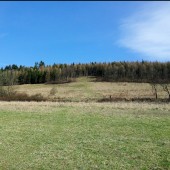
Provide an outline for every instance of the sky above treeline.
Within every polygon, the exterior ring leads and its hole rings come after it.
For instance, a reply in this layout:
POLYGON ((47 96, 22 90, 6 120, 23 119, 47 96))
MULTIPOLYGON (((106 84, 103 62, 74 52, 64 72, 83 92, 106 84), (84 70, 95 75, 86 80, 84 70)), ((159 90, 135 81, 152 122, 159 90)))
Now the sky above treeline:
POLYGON ((86 1, 72 2, 53 1, 21 2, 4 2, 0 2, 0 66, 3 67, 7 65, 12 64, 32 66, 35 62, 43 60, 46 64, 61 63, 78 63, 101 62, 124 61, 162 61, 160 62, 170 61, 170 2, 163 1, 165 2, 158 1, 152 2, 143 1, 105 2, 96 1, 90 2, 86 1))

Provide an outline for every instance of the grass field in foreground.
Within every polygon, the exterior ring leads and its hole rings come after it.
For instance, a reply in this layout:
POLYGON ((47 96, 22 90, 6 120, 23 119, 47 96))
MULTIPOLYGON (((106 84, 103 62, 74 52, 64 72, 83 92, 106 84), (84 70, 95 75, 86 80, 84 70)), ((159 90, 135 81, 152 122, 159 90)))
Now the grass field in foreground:
POLYGON ((0 169, 49 169, 124 169, 170 169, 170 163, 170 104, 139 103, 132 102, 110 103, 56 103, 44 102, 40 103, 32 102, 0 102, 0 169))

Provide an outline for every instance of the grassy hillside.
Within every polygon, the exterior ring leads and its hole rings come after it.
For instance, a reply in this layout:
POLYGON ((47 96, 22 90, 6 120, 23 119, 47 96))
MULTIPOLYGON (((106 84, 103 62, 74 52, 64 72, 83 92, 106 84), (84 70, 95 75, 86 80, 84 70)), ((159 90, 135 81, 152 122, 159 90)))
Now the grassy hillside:
MULTIPOLYGON (((78 78, 76 82, 69 83, 63 84, 57 84, 53 85, 45 84, 38 84, 32 85, 32 84, 16 86, 17 91, 20 92, 25 92, 30 95, 36 94, 37 93, 41 93, 42 95, 51 99, 57 100, 60 99, 68 101, 96 101, 103 98, 109 98, 110 94, 113 98, 124 98, 128 99, 135 98, 154 98, 154 95, 153 95, 151 86, 147 83, 122 83, 112 82, 114 83, 108 82, 97 82, 96 83, 95 78, 84 77, 82 78, 78 78), (56 88, 57 92, 54 96, 49 96, 51 88, 56 88)), ((158 98, 168 98, 167 93, 163 91, 161 87, 158 87, 158 98)))
POLYGON ((38 103, 34 102, 0 102, 0 169, 60 169, 130 169, 170 169, 170 133, 169 129, 170 119, 170 104, 155 104, 123 102, 119 103, 81 103, 58 103, 42 102, 38 103))
MULTIPOLYGON (((170 107, 169 103, 153 102, 127 102, 123 101, 119 102, 105 102, 101 103, 95 102, 102 98, 117 97, 130 99, 134 97, 147 98, 145 97, 154 98, 150 85, 145 83, 116 83, 96 82, 94 78, 80 78, 75 82, 64 84, 51 85, 47 84, 31 85, 25 85, 15 86, 16 90, 21 93, 25 93, 32 95, 40 93, 45 97, 55 100, 72 101, 72 102, 0 102, 0 169, 12 169, 16 170, 23 169, 80 169, 114 169, 118 170, 125 169, 129 170, 136 169, 163 169, 168 170, 170 167, 170 133, 169 129, 170 121, 170 107), (54 88, 56 89, 56 95, 50 95, 50 91, 54 88)), ((158 98, 166 98, 167 95, 159 86, 158 93, 158 98)))

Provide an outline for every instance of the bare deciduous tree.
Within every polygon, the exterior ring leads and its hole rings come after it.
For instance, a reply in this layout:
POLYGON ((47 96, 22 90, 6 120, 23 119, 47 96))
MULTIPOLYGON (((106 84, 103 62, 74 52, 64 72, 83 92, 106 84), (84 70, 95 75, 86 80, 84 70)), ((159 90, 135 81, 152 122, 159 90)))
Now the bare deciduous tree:
POLYGON ((170 93, 169 84, 161 84, 162 87, 164 91, 168 94, 169 99, 170 101, 170 93))
POLYGON ((150 83, 150 84, 152 87, 152 91, 156 99, 158 98, 157 89, 158 84, 154 83, 150 83))
POLYGON ((14 94, 15 93, 14 86, 15 85, 17 81, 16 82, 16 77, 13 71, 14 70, 9 70, 11 71, 4 72, 2 73, 1 71, 0 76, 0 96, 10 96, 14 94))

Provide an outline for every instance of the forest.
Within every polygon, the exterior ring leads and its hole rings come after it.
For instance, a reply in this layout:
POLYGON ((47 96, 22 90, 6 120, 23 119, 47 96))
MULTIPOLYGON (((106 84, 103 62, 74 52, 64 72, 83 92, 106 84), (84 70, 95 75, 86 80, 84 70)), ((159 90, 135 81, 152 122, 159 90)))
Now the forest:
POLYGON ((11 65, 1 68, 0 72, 1 84, 3 81, 3 85, 7 85, 11 81, 16 84, 29 84, 52 83, 61 83, 73 81, 76 78, 84 76, 94 76, 98 79, 95 80, 101 81, 122 82, 136 82, 159 83, 170 83, 170 62, 148 62, 144 61, 140 62, 119 62, 99 63, 93 62, 86 64, 59 64, 47 65, 42 61, 39 62, 36 62, 34 66, 30 67, 22 66, 23 65, 18 66, 15 64, 11 65))

